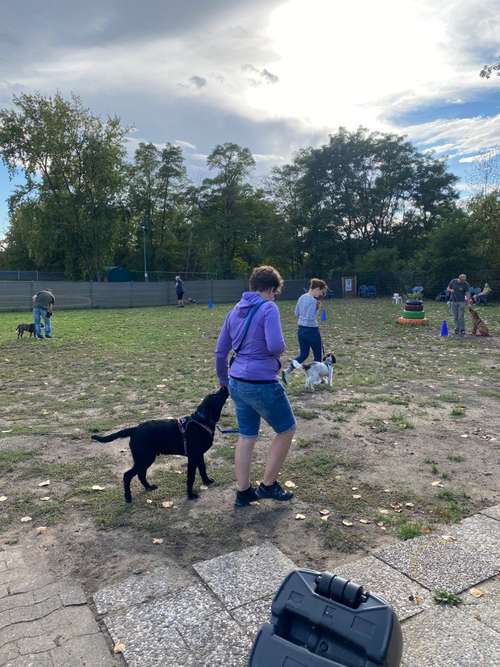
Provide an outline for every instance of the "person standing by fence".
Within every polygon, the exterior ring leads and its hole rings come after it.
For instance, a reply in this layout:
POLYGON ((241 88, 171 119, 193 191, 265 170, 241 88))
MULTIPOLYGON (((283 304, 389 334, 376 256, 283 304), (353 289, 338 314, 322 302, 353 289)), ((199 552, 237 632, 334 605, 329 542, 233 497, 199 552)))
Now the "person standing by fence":
POLYGON ((35 337, 38 339, 43 339, 41 332, 41 319, 43 316, 44 322, 45 338, 51 338, 52 334, 51 319, 55 303, 55 296, 48 290, 42 290, 32 296, 34 321, 35 327, 35 337))
POLYGON ((280 356, 285 349, 279 310, 273 300, 281 291, 284 282, 277 270, 270 266, 262 266, 254 269, 250 278, 250 291, 244 292, 240 301, 229 313, 220 332, 215 350, 217 375, 221 386, 229 386, 230 395, 235 405, 239 429, 239 437, 235 450, 235 470, 237 485, 235 507, 243 507, 259 499, 290 500, 294 494, 283 489, 277 480, 278 474, 287 456, 296 426, 296 422, 286 393, 278 378, 280 367, 280 356), (267 459, 262 483, 255 490, 250 481, 250 470, 253 451, 258 437, 261 418, 265 419, 275 433, 267 459), (234 351, 229 366, 229 378, 227 358, 230 350, 234 351))
POLYGON ((183 282, 180 276, 178 274, 175 278, 175 289, 179 307, 183 307, 184 305, 184 299, 183 301, 184 293, 184 287, 183 282))
POLYGON ((317 278, 310 279, 309 291, 299 297, 295 309, 295 314, 298 319, 298 340, 300 349, 299 354, 282 373, 282 380, 287 385, 289 376, 293 371, 297 364, 302 364, 307 358, 311 349, 314 356, 314 361, 322 362, 322 351, 323 347, 317 319, 317 315, 321 304, 321 300, 326 294, 328 287, 325 281, 317 278))
POLYGON ((456 278, 451 280, 446 290, 450 293, 450 307, 454 320, 454 333, 461 336, 465 336, 465 325, 464 318, 465 304, 471 291, 471 287, 466 280, 467 276, 465 274, 461 274, 456 278))

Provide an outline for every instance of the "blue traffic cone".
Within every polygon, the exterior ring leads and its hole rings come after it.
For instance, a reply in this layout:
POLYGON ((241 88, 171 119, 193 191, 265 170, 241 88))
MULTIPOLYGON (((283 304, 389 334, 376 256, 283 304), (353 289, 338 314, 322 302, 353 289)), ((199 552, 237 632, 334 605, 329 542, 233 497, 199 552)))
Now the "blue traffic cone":
POLYGON ((324 309, 322 309, 321 316, 321 321, 326 321, 327 319, 326 310, 324 309))
POLYGON ((447 321, 443 319, 441 327, 441 331, 440 336, 443 337, 447 337, 448 335, 448 328, 447 321))
POLYGON ((212 309, 214 306, 213 300, 209 299, 208 304, 208 309, 212 309))

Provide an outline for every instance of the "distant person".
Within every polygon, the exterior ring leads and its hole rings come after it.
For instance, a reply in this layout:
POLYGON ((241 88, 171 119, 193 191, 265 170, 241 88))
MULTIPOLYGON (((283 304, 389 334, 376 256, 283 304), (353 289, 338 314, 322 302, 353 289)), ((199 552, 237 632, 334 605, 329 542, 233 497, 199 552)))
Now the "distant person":
POLYGON ((469 295, 471 291, 471 285, 466 281, 467 276, 465 274, 461 274, 456 278, 451 280, 447 288, 450 295, 450 309, 454 319, 454 331, 455 335, 465 336, 465 323, 464 318, 465 304, 469 299, 469 295))
POLYGON ((237 486, 235 507, 243 507, 259 499, 272 499, 278 501, 289 501, 294 494, 282 488, 277 480, 279 473, 288 453, 296 426, 296 422, 286 393, 278 378, 280 367, 280 356, 285 349, 279 310, 273 300, 281 291, 284 282, 278 271, 271 266, 262 266, 254 269, 250 277, 249 285, 250 291, 243 293, 241 299, 228 314, 219 335, 215 351, 217 375, 221 386, 229 386, 230 395, 235 405, 239 429, 239 438, 235 448, 235 471, 237 486), (265 420, 275 433, 267 458, 262 482, 255 490, 250 481, 250 470, 253 451, 259 432, 261 417, 265 420), (228 353, 234 351, 228 366, 228 353))
POLYGON ((294 362, 301 364, 306 360, 311 349, 313 353, 314 361, 321 362, 323 347, 317 317, 318 312, 321 306, 321 300, 326 294, 328 287, 325 281, 317 278, 310 279, 309 289, 306 293, 300 296, 295 307, 295 314, 298 319, 298 330, 299 354, 282 373, 282 380, 287 385, 289 376, 293 371, 295 367, 294 362))
POLYGON ((178 274, 175 278, 175 289, 179 308, 184 306, 184 287, 183 282, 180 276, 178 274))
POLYGON ((54 310, 55 298, 53 294, 48 290, 42 290, 32 296, 34 321, 35 327, 35 337, 38 339, 43 339, 41 332, 41 319, 43 316, 44 324, 45 338, 52 338, 52 333, 51 318, 54 310))

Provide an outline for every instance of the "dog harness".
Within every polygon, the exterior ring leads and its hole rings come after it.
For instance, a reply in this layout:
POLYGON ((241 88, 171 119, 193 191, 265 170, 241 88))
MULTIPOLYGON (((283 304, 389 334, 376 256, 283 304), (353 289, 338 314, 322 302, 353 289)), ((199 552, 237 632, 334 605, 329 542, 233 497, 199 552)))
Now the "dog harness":
POLYGON ((177 424, 183 440, 184 452, 187 457, 187 431, 188 425, 193 422, 204 428, 213 438, 214 434, 214 430, 208 426, 190 416, 186 416, 177 419, 177 424))

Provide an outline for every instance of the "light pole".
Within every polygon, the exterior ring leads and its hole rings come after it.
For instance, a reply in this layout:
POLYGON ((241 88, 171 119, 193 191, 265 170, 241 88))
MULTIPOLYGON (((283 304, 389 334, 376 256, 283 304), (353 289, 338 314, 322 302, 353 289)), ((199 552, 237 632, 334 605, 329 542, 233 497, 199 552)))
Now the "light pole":
POLYGON ((141 228, 143 232, 143 248, 144 270, 144 282, 148 282, 149 279, 147 269, 146 245, 146 227, 145 223, 142 223, 141 228))

